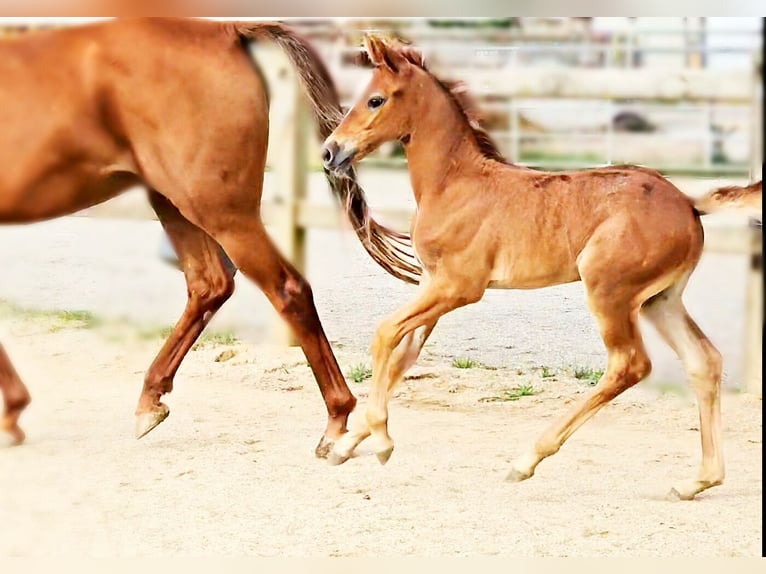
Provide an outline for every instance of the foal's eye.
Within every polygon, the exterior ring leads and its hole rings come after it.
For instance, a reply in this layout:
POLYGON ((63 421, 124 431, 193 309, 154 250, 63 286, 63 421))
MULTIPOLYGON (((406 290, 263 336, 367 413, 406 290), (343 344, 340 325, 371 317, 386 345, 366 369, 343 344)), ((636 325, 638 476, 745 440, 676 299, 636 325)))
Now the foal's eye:
POLYGON ((381 96, 376 95, 370 98, 367 103, 369 110, 375 110, 381 106, 385 103, 385 99, 381 96))

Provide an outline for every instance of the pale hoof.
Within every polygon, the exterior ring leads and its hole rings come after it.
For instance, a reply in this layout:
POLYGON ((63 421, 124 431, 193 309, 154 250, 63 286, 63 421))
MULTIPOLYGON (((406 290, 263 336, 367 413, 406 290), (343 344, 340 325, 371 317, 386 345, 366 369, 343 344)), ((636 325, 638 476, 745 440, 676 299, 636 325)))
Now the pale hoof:
POLYGON ((325 436, 321 436, 320 440, 315 449, 315 455, 317 458, 326 459, 328 458, 335 444, 335 440, 329 438, 325 436))
POLYGON ((344 455, 339 453, 335 450, 331 450, 327 456, 327 460, 329 464, 333 466, 337 466, 342 464, 349 460, 350 456, 348 455, 344 455))
POLYGON ((169 408, 161 402, 158 410, 139 414, 136 416, 135 431, 136 440, 142 438, 156 427, 168 417, 169 413, 169 408))
POLYGON ((693 493, 691 496, 687 495, 682 495, 674 486, 669 492, 666 497, 667 500, 670 501, 692 500, 695 496, 693 493))
POLYGON ((710 488, 722 484, 723 480, 716 480, 712 481, 691 481, 684 483, 680 483, 675 485, 666 496, 667 499, 673 501, 677 501, 681 500, 686 501, 694 500, 697 494, 710 488))
POLYGON ((16 427, 15 429, 11 430, 6 430, 0 431, 0 447, 8 447, 21 445, 24 442, 25 436, 23 432, 20 428, 16 427))
POLYGON ((381 465, 385 465, 390 459, 394 449, 393 445, 385 450, 377 452, 376 456, 378 460, 381 465))
POLYGON ((507 481, 516 483, 521 482, 528 479, 533 476, 534 472, 522 472, 515 468, 512 468, 506 477, 507 481))

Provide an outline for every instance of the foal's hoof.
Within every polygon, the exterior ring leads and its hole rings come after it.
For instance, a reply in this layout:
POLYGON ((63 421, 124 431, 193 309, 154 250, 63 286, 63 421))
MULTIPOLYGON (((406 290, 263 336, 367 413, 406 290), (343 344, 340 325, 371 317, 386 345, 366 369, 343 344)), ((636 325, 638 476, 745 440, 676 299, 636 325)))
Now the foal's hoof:
POLYGON ((335 440, 329 438, 325 436, 321 436, 320 440, 315 449, 315 455, 317 458, 326 459, 328 458, 335 444, 335 440))
POLYGON ((696 493, 689 494, 680 492, 677 488, 673 487, 666 496, 666 500, 675 502, 678 501, 684 501, 693 500, 696 493))
POLYGON ((349 460, 350 455, 340 454, 334 449, 329 452, 327 459, 328 463, 333 466, 337 466, 342 464, 349 460))
POLYGON ((394 449, 393 445, 385 450, 377 452, 376 456, 378 460, 381 465, 385 465, 390 459, 394 449))
POLYGON ((169 409, 165 404, 160 403, 157 410, 141 413, 136 416, 135 431, 136 438, 139 439, 143 437, 151 431, 168 417, 169 413, 169 409))
POLYGON ((506 481, 517 483, 528 479, 533 476, 533 472, 522 472, 515 468, 512 468, 506 477, 506 481))

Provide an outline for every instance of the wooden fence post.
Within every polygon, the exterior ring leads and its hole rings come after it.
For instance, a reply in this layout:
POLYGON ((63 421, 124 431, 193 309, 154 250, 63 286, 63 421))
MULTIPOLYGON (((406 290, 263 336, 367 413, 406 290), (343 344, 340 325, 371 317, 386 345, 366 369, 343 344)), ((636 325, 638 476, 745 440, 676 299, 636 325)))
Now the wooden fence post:
MULTIPOLYGON (((762 240, 762 228, 751 221, 751 249, 745 301, 745 345, 744 386, 747 392, 762 397, 762 343, 764 323, 764 286, 762 240)), ((752 119, 750 123, 752 137, 750 181, 762 179, 763 172, 762 123, 763 119, 762 61, 758 52, 754 59, 752 119)))
MULTIPOLYGON (((252 50, 266 80, 270 96, 270 128, 268 158, 268 166, 274 177, 276 189, 268 216, 270 234, 280 252, 304 275, 306 267, 305 240, 306 231, 298 222, 298 205, 307 196, 308 165, 306 135, 306 128, 308 120, 308 107, 294 67, 282 50, 272 45, 259 44, 252 50)), ((270 338, 274 343, 293 346, 298 344, 290 328, 279 316, 275 316, 270 338)))

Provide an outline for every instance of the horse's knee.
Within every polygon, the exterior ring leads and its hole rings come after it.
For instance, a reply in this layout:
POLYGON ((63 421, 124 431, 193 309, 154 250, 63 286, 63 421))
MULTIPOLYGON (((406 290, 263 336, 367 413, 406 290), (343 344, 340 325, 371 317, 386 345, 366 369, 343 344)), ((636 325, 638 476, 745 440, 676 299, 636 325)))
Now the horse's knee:
POLYGON ((226 273, 221 273, 212 278, 202 278, 190 282, 188 286, 188 294, 189 304, 201 313, 205 313, 217 310, 232 296, 235 288, 235 282, 233 276, 226 273))
POLYGON ((374 335, 371 347, 371 352, 374 357, 386 349, 391 347, 391 342, 393 338, 393 334, 394 326, 387 320, 383 320, 378 326, 374 335))
POLYGON ((622 392, 638 383, 650 374, 652 367, 651 361, 644 350, 632 349, 627 352, 611 358, 607 371, 597 386, 596 391, 607 401, 612 399, 622 392))

